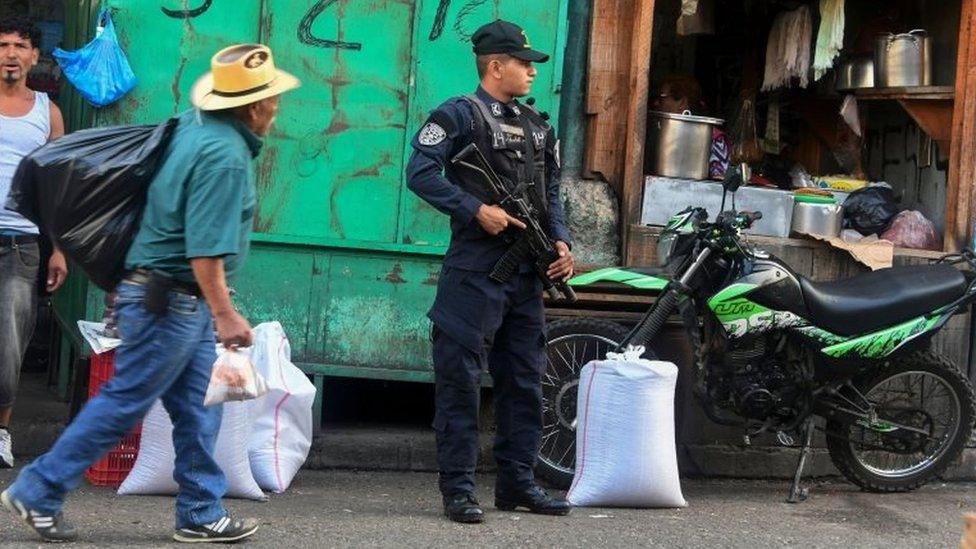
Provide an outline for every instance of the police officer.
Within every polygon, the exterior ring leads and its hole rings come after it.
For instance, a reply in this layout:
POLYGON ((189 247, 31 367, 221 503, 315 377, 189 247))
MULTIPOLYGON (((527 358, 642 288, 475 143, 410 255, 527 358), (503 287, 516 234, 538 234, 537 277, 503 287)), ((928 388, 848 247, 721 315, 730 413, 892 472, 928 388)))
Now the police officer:
POLYGON ((561 257, 549 266, 548 275, 553 280, 570 278, 574 262, 559 197, 559 157, 554 132, 541 114, 515 99, 529 94, 536 72, 532 62, 547 62, 548 56, 531 48, 524 31, 515 24, 499 20, 481 27, 472 37, 480 85, 474 94, 450 99, 436 109, 412 141, 414 152, 407 168, 408 188, 451 218, 452 239, 441 270, 436 299, 428 314, 433 323, 433 357, 436 385, 436 411, 433 425, 436 431, 440 486, 446 517, 458 522, 474 523, 483 521, 483 512, 474 496, 474 473, 477 459, 480 380, 486 364, 493 378, 497 427, 494 452, 498 470, 495 492, 495 507, 506 512, 520 507, 539 514, 564 515, 571 511, 568 502, 551 497, 535 483, 533 472, 542 426, 541 378, 544 372, 544 317, 541 282, 529 264, 521 265, 518 274, 502 284, 491 280, 487 274, 510 246, 501 233, 515 234, 526 226, 490 200, 478 175, 450 163, 451 158, 469 143, 476 143, 498 175, 509 184, 525 184, 537 208, 545 212, 543 216, 561 257))

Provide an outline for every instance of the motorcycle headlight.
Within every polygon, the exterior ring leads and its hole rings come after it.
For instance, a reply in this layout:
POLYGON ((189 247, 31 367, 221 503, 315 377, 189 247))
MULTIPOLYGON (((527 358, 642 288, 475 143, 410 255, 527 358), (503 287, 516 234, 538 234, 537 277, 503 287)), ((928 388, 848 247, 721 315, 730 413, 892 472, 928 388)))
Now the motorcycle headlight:
POLYGON ((689 207, 671 217, 658 239, 657 250, 658 266, 663 267, 670 263, 675 257, 689 253, 689 249, 701 224, 707 217, 707 212, 702 208, 689 207))
POLYGON ((673 252, 679 235, 672 232, 665 232, 660 235, 657 245, 657 256, 658 266, 665 266, 670 261, 672 252, 673 252))

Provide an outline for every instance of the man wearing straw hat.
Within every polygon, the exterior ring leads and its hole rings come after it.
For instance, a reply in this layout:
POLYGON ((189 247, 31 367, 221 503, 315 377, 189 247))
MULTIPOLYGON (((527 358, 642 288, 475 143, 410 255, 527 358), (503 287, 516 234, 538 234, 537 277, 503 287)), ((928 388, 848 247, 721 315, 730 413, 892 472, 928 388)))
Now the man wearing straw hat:
POLYGON ((220 504, 228 483, 212 455, 222 416, 221 406, 204 407, 203 402, 215 358, 214 321, 218 339, 226 348, 251 344, 251 327, 232 305, 226 280, 238 271, 247 253, 256 199, 254 160, 274 121, 281 93, 300 86, 296 77, 275 68, 270 48, 257 44, 234 45, 218 52, 211 60, 212 71, 195 82, 190 98, 196 109, 182 113, 158 171, 150 184, 140 229, 125 259, 129 273, 117 289, 118 326, 124 342, 117 351, 115 376, 91 399, 50 450, 23 470, 0 500, 46 541, 70 541, 78 535, 60 513, 66 494, 78 486, 83 472, 136 426, 157 399, 161 399, 174 424, 175 478, 181 488, 176 499, 176 542, 235 541, 251 536, 259 527, 255 521, 232 518, 220 504))

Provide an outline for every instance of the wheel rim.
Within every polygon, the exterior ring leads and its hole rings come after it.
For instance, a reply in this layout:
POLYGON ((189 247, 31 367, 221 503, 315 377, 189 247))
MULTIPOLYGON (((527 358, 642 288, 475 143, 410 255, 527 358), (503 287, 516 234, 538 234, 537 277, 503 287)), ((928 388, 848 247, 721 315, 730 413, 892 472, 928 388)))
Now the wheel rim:
POLYGON ((909 371, 890 377, 875 386, 864 396, 875 405, 880 421, 888 420, 926 431, 926 435, 876 425, 872 426, 852 424, 849 429, 850 448, 854 457, 860 465, 873 474, 890 479, 899 479, 911 476, 930 467, 948 451, 960 428, 961 406, 958 396, 947 381, 934 373, 922 371, 909 371), (894 448, 898 451, 879 450, 878 446, 894 448))
POLYGON ((590 333, 563 335, 548 342, 546 372, 542 380, 543 398, 543 429, 540 444, 539 459, 548 467, 569 475, 574 474, 576 457, 575 448, 576 400, 581 368, 592 360, 605 358, 607 352, 616 347, 617 343, 609 338, 590 333))

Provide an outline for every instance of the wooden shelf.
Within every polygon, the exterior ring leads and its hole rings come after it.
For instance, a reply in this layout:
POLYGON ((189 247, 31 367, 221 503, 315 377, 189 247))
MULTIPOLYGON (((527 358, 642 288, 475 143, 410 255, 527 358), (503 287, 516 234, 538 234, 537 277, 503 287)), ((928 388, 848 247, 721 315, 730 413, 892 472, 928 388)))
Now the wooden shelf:
POLYGON ((921 87, 866 88, 853 90, 855 97, 860 100, 919 100, 917 99, 952 101, 954 98, 954 88, 951 86, 923 86, 921 87))
POLYGON ((949 86, 924 86, 926 87, 872 88, 854 90, 855 97, 860 100, 893 100, 897 101, 925 133, 938 143, 941 153, 947 153, 950 145, 952 116, 954 105, 954 88, 949 86))
MULTIPOLYGON (((827 249, 833 249, 825 242, 812 238, 799 238, 791 237, 787 238, 748 234, 743 237, 745 242, 760 246, 788 248, 827 249)), ((894 254, 895 258, 911 258, 917 260, 937 260, 945 256, 947 252, 917 249, 894 247, 894 254)), ((642 236, 647 240, 655 243, 663 228, 659 226, 631 225, 631 229, 634 233, 642 236)))

